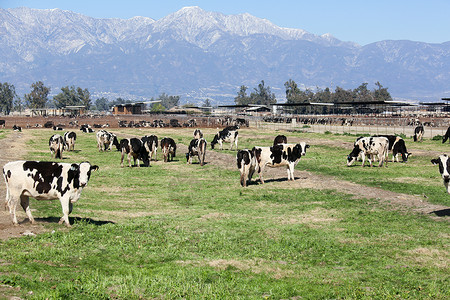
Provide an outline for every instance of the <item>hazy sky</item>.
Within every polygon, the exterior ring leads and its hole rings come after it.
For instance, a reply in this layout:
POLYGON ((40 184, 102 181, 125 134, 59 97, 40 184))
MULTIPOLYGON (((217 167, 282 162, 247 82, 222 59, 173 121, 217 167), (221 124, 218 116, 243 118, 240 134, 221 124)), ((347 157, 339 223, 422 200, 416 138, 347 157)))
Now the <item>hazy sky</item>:
POLYGON ((104 0, 0 0, 0 8, 10 8, 23 6, 33 8, 58 8, 72 11, 96 18, 122 18, 126 19, 136 16, 145 16, 157 20, 186 6, 198 6, 205 10, 229 14, 249 13, 257 17, 267 19, 278 26, 302 29, 314 34, 319 35, 330 33, 340 40, 356 42, 362 45, 383 40, 409 40, 433 43, 440 43, 450 41, 450 0, 340 0, 274 0, 270 1, 262 0, 229 0, 225 1, 203 0, 196 1, 186 0, 128 0, 124 1, 104 0))

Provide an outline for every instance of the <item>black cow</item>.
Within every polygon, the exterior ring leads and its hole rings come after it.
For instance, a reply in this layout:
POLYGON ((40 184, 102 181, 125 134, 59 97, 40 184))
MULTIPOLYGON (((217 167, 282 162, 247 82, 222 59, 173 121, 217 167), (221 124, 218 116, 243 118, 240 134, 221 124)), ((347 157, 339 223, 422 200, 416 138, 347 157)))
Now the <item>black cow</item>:
POLYGON ((6 121, 3 119, 1 119, 0 122, 0 126, 3 128, 5 128, 6 124, 6 121))
POLYGON ((402 161, 407 163, 408 157, 412 154, 407 152, 405 141, 400 136, 392 135, 377 135, 373 137, 385 137, 387 138, 389 143, 388 146, 388 151, 392 151, 393 157, 392 161, 397 160, 395 161, 399 162, 398 155, 400 154, 402 157, 402 161))
POLYGON ((87 186, 90 176, 92 170, 97 170, 98 166, 92 165, 88 162, 83 162, 79 164, 31 161, 14 161, 6 164, 3 168, 3 175, 7 186, 6 198, 13 224, 17 225, 16 206, 20 203, 27 215, 31 223, 35 222, 29 206, 29 197, 33 197, 37 200, 48 200, 59 199, 62 207, 63 215, 59 222, 60 224, 64 221, 67 226, 70 227, 68 215, 72 212, 73 204, 80 198, 83 188, 87 186))
POLYGON ((162 139, 161 138, 160 146, 161 144, 162 153, 163 151, 164 162, 169 162, 167 161, 173 160, 173 157, 176 157, 176 151, 177 147, 175 141, 171 138, 166 137, 162 139))
POLYGON ((207 141, 203 138, 199 138, 201 139, 192 139, 188 147, 188 153, 186 153, 187 164, 191 164, 192 162, 192 157, 194 156, 198 156, 199 162, 202 167, 204 164, 205 157, 206 153, 207 141))
POLYGON ((14 124, 13 126, 13 130, 16 131, 21 132, 22 130, 22 128, 21 127, 14 124))
POLYGON ((128 161, 129 167, 131 167, 131 158, 133 156, 134 164, 140 167, 139 160, 143 160, 144 166, 148 167, 150 163, 149 158, 149 153, 141 140, 137 138, 133 138, 129 139, 123 139, 120 141, 121 157, 121 167, 123 167, 123 161, 126 152, 128 161), (137 164, 135 163, 137 159, 137 164))
POLYGON ((143 141, 143 142, 149 153, 149 159, 151 160, 153 159, 153 155, 155 156, 154 160, 156 161, 157 156, 158 140, 157 136, 153 135, 149 135, 151 136, 145 136, 140 139, 143 141))

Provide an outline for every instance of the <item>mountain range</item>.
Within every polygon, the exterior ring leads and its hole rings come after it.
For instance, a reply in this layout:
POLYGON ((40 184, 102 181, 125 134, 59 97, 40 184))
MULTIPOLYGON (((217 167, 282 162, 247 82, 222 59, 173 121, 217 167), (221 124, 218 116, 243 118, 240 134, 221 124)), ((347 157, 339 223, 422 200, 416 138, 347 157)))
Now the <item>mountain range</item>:
POLYGON ((366 82, 374 89, 375 82, 380 82, 396 98, 426 101, 434 101, 450 96, 450 42, 435 44, 403 40, 399 41, 389 40, 377 42, 362 46, 352 42, 341 41, 328 34, 318 36, 300 29, 282 28, 268 21, 248 14, 230 15, 205 11, 198 7, 186 7, 159 20, 143 17, 136 17, 129 19, 98 19, 73 12, 57 9, 36 9, 24 8, 0 9, 0 82, 7 82, 14 85, 19 96, 30 92, 32 82, 41 81, 51 88, 52 95, 59 93, 61 87, 74 85, 83 88, 88 88, 94 98, 103 96, 112 100, 118 97, 135 100, 147 100, 163 93, 182 96, 180 101, 201 104, 207 98, 214 104, 232 104, 241 85, 246 85, 251 92, 263 79, 276 95, 279 102, 284 102, 284 83, 292 78, 301 88, 337 88, 353 89, 366 82))

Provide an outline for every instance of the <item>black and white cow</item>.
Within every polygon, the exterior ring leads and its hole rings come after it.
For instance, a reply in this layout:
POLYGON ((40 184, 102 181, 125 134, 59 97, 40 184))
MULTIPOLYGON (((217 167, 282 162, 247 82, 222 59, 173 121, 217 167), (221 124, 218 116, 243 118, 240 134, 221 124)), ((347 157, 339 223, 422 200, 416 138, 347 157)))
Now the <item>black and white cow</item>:
POLYGON ((306 154, 306 149, 311 147, 304 142, 297 144, 280 144, 270 147, 254 147, 252 150, 257 162, 257 168, 259 175, 261 183, 264 183, 263 177, 263 173, 266 166, 273 167, 277 167, 286 166, 287 170, 288 180, 295 180, 294 173, 294 169, 300 160, 300 158, 306 154))
POLYGON ((407 162, 408 158, 412 154, 407 151, 405 141, 400 136, 392 135, 377 135, 374 137, 385 137, 389 140, 388 150, 393 152, 392 153, 393 157, 392 162, 396 161, 399 162, 399 157, 398 159, 399 154, 401 155, 402 159, 403 162, 407 162))
POLYGON ((1 119, 0 122, 0 127, 5 128, 6 124, 6 121, 3 119, 1 119))
POLYGON ((201 130, 199 129, 195 129, 193 135, 195 139, 199 139, 203 138, 203 134, 201 130))
POLYGON ((132 138, 128 139, 123 139, 120 141, 121 157, 121 167, 123 167, 123 162, 125 154, 127 154, 128 164, 131 168, 131 158, 133 156, 134 164, 140 167, 140 160, 144 161, 143 162, 145 167, 148 167, 150 164, 149 157, 149 153, 147 149, 141 139, 136 138, 132 138), (137 160, 137 165, 136 163, 137 160))
POLYGON ((198 156, 199 162, 202 167, 204 165, 206 152, 207 142, 204 138, 196 139, 192 139, 188 147, 188 153, 186 153, 187 164, 191 164, 192 162, 192 157, 197 156, 198 156))
POLYGON ((76 138, 77 137, 75 132, 71 131, 67 131, 69 132, 65 132, 63 138, 66 148, 65 150, 72 151, 74 151, 74 149, 76 138))
POLYGON ((105 130, 100 130, 96 133, 97 143, 99 151, 107 151, 107 150, 111 151, 112 146, 114 145, 119 152, 121 149, 117 137, 114 133, 109 132, 105 130))
POLYGON ((413 136, 414 142, 418 142, 419 141, 421 142, 423 140, 424 128, 422 125, 418 125, 420 126, 415 127, 414 134, 414 138, 413 136))
POLYGON ((244 150, 239 150, 236 157, 237 161, 237 166, 240 171, 240 182, 241 186, 246 187, 247 185, 247 181, 250 181, 252 177, 258 166, 256 158, 253 151, 246 149, 242 149, 244 150))
POLYGON ((53 130, 56 131, 61 131, 64 129, 61 127, 57 126, 53 126, 53 130))
POLYGON ((158 141, 158 137, 154 135, 149 135, 151 136, 145 136, 141 138, 141 139, 146 146, 149 153, 149 159, 152 160, 154 154, 154 159, 156 162, 157 155, 158 141))
POLYGON ((444 136, 443 135, 443 139, 442 143, 445 143, 450 137, 450 127, 448 127, 448 128, 444 136))
POLYGON ((93 133, 94 131, 89 125, 85 124, 83 124, 82 126, 81 124, 80 130, 85 133, 93 133))
POLYGON ((65 148, 66 148, 63 137, 62 136, 58 134, 55 134, 51 136, 49 140, 49 146, 51 153, 52 159, 53 157, 56 159, 62 159, 62 153, 65 148))
POLYGON ((389 142, 386 137, 362 137, 357 140, 354 145, 352 152, 348 155, 347 160, 347 166, 351 166, 357 159, 360 154, 362 157, 362 167, 364 167, 365 159, 367 157, 371 168, 372 164, 373 157, 378 157, 380 168, 384 162, 386 167, 387 165, 386 159, 388 152, 389 142))
POLYGON ((98 166, 92 165, 88 162, 84 162, 77 164, 49 162, 29 161, 14 161, 6 164, 3 168, 3 174, 6 184, 6 204, 9 209, 13 224, 17 225, 16 208, 19 202, 27 215, 31 223, 35 222, 29 206, 29 197, 33 197, 37 200, 48 200, 59 199, 62 207, 63 215, 59 222, 60 224, 64 221, 67 226, 70 227, 68 215, 71 213, 74 203, 80 198, 83 188, 87 186, 92 170, 97 170, 98 166))
POLYGON ((287 144, 287 137, 283 135, 279 135, 275 137, 273 145, 276 146, 274 145, 281 144, 287 144))
POLYGON ((229 126, 224 129, 223 130, 218 132, 214 137, 212 142, 211 143, 211 149, 214 149, 215 144, 219 144, 220 146, 220 150, 223 150, 223 142, 229 142, 230 144, 230 149, 231 151, 233 147, 233 143, 234 143, 236 147, 235 147, 237 151, 238 143, 238 132, 239 126, 237 125, 235 126, 229 126))
POLYGON ((13 131, 19 132, 23 131, 22 130, 21 126, 18 126, 14 124, 13 127, 13 131))
POLYGON ((173 160, 173 157, 176 157, 176 151, 177 147, 175 141, 171 138, 165 137, 161 139, 160 143, 164 159, 164 162, 169 162, 167 161, 173 160))
POLYGON ((450 184, 449 186, 450 178, 450 160, 447 154, 442 154, 437 159, 433 159, 432 158, 431 163, 435 165, 438 164, 439 166, 439 171, 442 177, 444 185, 448 193, 450 194, 450 184))

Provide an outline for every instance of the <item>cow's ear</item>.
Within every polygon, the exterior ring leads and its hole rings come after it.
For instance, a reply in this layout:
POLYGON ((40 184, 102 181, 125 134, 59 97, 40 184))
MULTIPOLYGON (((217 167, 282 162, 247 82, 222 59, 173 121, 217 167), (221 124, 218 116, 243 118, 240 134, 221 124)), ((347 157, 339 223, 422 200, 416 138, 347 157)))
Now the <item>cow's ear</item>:
POLYGON ((72 164, 70 170, 71 171, 78 171, 79 169, 79 165, 77 164, 72 164))
POLYGON ((307 144, 306 143, 305 148, 310 148, 310 146, 311 145, 307 144))
POLYGON ((434 166, 435 165, 439 163, 439 159, 432 159, 431 162, 434 166))
POLYGON ((96 165, 94 165, 90 167, 90 171, 91 170, 95 171, 99 169, 100 168, 96 165))

